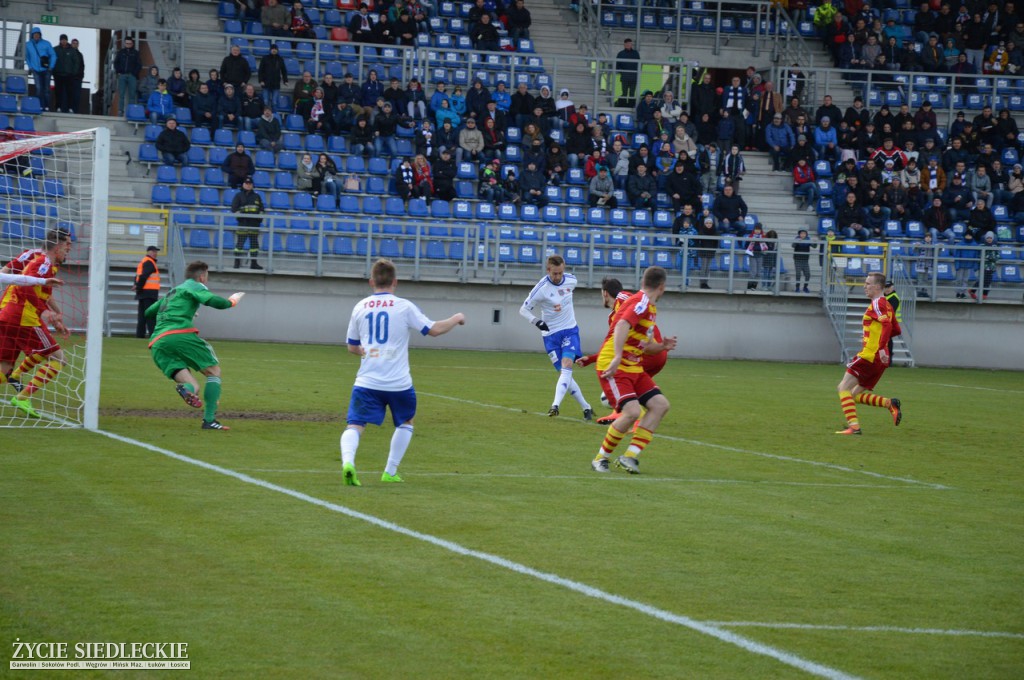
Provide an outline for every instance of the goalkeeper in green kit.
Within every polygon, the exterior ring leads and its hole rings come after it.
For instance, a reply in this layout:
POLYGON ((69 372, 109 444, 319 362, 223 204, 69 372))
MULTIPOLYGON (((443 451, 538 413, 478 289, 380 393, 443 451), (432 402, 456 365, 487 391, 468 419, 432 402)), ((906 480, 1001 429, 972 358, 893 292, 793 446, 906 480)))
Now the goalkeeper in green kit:
POLYGON ((162 299, 150 306, 144 314, 148 317, 156 316, 156 324, 149 347, 154 361, 163 374, 176 382, 176 391, 188 405, 197 408, 205 407, 202 430, 230 430, 215 419, 221 392, 221 374, 218 360, 211 346, 199 336, 193 321, 200 304, 222 310, 234 307, 245 294, 237 291, 226 299, 213 294, 207 287, 209 268, 205 262, 195 261, 188 265, 185 273, 186 281, 174 288, 162 299), (191 370, 197 370, 207 377, 202 399, 198 396, 199 386, 191 370))

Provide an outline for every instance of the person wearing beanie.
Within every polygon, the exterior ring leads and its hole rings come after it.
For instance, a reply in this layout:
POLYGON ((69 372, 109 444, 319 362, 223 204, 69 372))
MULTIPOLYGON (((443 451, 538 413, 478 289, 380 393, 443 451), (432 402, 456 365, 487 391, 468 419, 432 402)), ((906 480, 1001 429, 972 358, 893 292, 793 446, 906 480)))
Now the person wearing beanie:
POLYGON ((72 47, 66 34, 60 34, 59 45, 55 49, 56 59, 53 68, 53 74, 55 85, 57 111, 71 113, 77 112, 78 105, 74 98, 76 90, 75 81, 79 72, 85 68, 81 53, 72 47))
POLYGON ((285 63, 279 53, 277 44, 271 44, 269 54, 263 57, 260 62, 257 75, 263 99, 265 105, 273 107, 281 88, 288 85, 288 75, 285 63))

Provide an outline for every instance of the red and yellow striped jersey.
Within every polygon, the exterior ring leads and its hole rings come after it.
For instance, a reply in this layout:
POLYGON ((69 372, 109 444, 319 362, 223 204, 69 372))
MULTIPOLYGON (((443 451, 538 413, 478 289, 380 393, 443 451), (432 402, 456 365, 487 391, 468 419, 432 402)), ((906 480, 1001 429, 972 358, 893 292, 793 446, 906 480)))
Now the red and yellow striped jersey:
MULTIPOLYGON (((5 267, 15 274, 22 274, 30 262, 38 256, 45 254, 44 250, 37 248, 32 248, 24 251, 5 265, 5 267)), ((14 286, 8 286, 0 300, 0 308, 7 304, 14 294, 14 286)))
MULTIPOLYGON (((41 314, 48 309, 48 301, 52 294, 51 286, 11 286, 6 293, 3 306, 0 310, 0 321, 14 325, 33 327, 42 325, 41 314)), ((41 253, 29 262, 20 273, 41 278, 56 278, 57 268, 45 253, 41 253)))
POLYGON ((862 319, 863 331, 863 349, 856 355, 867 361, 874 362, 879 350, 886 349, 890 338, 896 328, 898 334, 899 327, 892 308, 888 301, 883 296, 871 301, 862 319))
POLYGON ((642 361, 645 348, 654 336, 656 328, 656 307, 644 292, 640 291, 623 301, 616 300, 618 305, 610 327, 610 332, 599 353, 597 363, 597 370, 602 371, 607 369, 615 355, 614 340, 614 329, 620 321, 629 322, 630 328, 624 346, 619 370, 629 373, 643 373, 642 361))

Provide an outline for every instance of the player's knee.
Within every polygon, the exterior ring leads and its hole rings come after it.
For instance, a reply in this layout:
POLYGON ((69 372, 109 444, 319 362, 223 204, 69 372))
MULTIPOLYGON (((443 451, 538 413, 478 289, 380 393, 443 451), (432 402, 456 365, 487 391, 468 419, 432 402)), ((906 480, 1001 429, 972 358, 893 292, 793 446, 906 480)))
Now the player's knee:
POLYGON ((662 416, 667 413, 670 407, 670 403, 667 398, 662 395, 658 395, 650 400, 646 406, 649 411, 657 415, 662 416))
POLYGON ((206 376, 220 377, 221 371, 219 365, 215 365, 213 366, 207 367, 201 370, 202 374, 206 376))
POLYGON ((632 400, 620 407, 620 413, 628 418, 635 419, 639 417, 641 413, 641 407, 638 401, 632 400))

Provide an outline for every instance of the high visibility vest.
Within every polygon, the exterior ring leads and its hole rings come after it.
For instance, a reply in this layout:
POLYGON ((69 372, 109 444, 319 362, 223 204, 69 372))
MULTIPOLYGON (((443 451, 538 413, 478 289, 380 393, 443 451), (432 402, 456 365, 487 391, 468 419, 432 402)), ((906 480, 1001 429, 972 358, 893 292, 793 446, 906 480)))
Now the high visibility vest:
POLYGON ((885 296, 890 305, 895 311, 896 320, 902 324, 902 317, 900 307, 900 299, 895 291, 885 296))
POLYGON ((152 262, 155 270, 146 280, 143 284, 140 290, 152 291, 159 293, 161 285, 160 280, 160 274, 157 262, 155 259, 147 255, 138 263, 136 274, 136 282, 142 276, 143 268, 147 261, 152 262))

